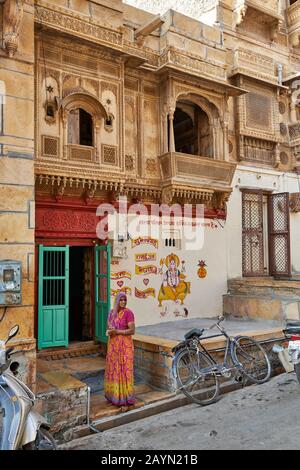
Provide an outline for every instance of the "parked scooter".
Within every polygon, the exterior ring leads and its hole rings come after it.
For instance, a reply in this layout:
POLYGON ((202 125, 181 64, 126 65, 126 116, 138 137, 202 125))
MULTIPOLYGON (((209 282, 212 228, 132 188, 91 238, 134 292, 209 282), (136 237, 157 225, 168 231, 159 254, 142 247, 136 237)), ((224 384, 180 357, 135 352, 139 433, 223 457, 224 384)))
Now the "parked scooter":
POLYGON ((6 348, 6 344, 19 332, 19 326, 15 325, 10 331, 6 342, 0 341, 0 450, 56 450, 56 445, 52 435, 48 432, 49 426, 43 417, 33 410, 35 397, 31 390, 20 380, 15 376, 17 375, 18 363, 11 361, 11 356, 17 352, 13 352, 14 348, 6 348))
POLYGON ((273 346, 273 351, 277 353, 280 360, 287 373, 288 372, 295 371, 297 379, 300 384, 300 321, 289 321, 286 325, 285 329, 283 329, 283 333, 288 340, 288 347, 285 347, 277 345, 273 346))

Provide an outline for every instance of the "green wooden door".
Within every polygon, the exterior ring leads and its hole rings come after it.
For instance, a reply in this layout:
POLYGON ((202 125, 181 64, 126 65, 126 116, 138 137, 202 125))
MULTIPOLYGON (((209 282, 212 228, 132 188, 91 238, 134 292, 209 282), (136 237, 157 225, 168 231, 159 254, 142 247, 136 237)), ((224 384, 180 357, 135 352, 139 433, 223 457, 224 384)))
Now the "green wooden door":
POLYGON ((69 246, 61 247, 46 247, 40 244, 39 249, 39 262, 38 323, 38 348, 40 349, 61 346, 68 346, 69 332, 69 246))
POLYGON ((101 342, 107 342, 107 338, 105 334, 107 327, 107 320, 110 309, 110 246, 109 244, 105 246, 96 246, 95 249, 95 338, 101 342))

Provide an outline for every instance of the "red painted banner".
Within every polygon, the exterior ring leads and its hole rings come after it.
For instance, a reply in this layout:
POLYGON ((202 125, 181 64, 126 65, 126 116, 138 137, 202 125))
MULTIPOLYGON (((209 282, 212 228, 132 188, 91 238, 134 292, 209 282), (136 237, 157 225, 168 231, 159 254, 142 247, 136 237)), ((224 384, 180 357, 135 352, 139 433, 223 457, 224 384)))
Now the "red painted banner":
POLYGON ((153 274, 157 274, 157 267, 153 265, 141 266, 137 266, 136 264, 135 269, 135 274, 140 275, 146 275, 153 274))
POLYGON ((150 296, 156 297, 155 296, 155 289, 153 288, 149 288, 143 291, 139 290, 140 289, 135 288, 135 297, 140 298, 146 298, 150 296))

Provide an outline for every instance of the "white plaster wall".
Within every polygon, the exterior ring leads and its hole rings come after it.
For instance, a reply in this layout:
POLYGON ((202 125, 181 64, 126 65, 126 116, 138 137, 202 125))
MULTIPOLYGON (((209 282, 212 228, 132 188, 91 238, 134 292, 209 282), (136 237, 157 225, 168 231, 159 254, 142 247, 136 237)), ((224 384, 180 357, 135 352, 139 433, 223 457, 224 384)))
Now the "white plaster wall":
MULTIPOLYGON (((150 245, 141 245, 137 247, 131 248, 131 241, 127 242, 128 259, 112 259, 111 273, 115 273, 128 270, 132 275, 131 280, 125 278, 119 279, 125 283, 118 286, 118 281, 111 278, 111 289, 117 290, 126 286, 131 288, 131 293, 128 297, 128 307, 134 310, 137 326, 149 325, 167 321, 182 320, 184 316, 184 307, 188 310, 188 318, 216 316, 222 312, 222 295, 227 292, 227 276, 226 243, 225 229, 221 227, 218 222, 206 219, 205 224, 203 249, 196 251, 189 251, 172 248, 165 248, 161 239, 157 249, 150 245), (185 295, 184 306, 171 300, 162 301, 162 307, 158 305, 158 295, 162 282, 161 274, 135 275, 135 266, 153 265, 160 269, 160 260, 171 253, 178 254, 180 261, 184 261, 186 281, 191 283, 190 289, 192 293, 185 295), (136 253, 156 253, 156 260, 152 262, 134 262, 136 253), (137 298, 135 294, 135 287, 142 291, 151 288, 155 289, 155 298, 151 296, 145 299, 137 298), (207 276, 201 280, 197 274, 199 268, 198 264, 199 260, 204 260, 206 264, 207 276)), ((112 296, 111 301, 113 306, 114 299, 112 296)))
POLYGON ((174 10, 190 17, 204 22, 209 21, 207 24, 213 24, 209 22, 212 21, 211 16, 211 10, 217 6, 218 0, 202 0, 201 2, 198 0, 123 0, 124 3, 150 12, 154 14, 164 14, 170 9, 174 10))
MULTIPOLYGON (((238 166, 233 182, 233 191, 228 204, 228 216, 226 224, 226 228, 228 251, 228 278, 231 279, 242 276, 242 199, 241 188, 256 189, 262 189, 272 191, 275 193, 286 192, 300 192, 300 179, 297 175, 290 173, 282 173, 267 169, 253 168, 238 166)), ((299 275, 300 269, 300 213, 290 213, 291 249, 291 256, 292 272, 299 275)))

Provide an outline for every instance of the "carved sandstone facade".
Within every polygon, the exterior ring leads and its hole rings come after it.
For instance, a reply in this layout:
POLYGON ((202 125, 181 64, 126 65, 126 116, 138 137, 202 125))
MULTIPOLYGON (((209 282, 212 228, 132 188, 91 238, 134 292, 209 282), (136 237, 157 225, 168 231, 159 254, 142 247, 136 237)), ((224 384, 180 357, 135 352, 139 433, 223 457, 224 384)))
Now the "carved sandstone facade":
MULTIPOLYGON (((0 162, 4 169, 0 175, 0 187, 8 201, 7 184, 19 184, 31 193, 24 196, 28 203, 28 209, 8 204, 10 222, 25 231, 23 238, 15 239, 11 232, 2 238, 2 256, 8 256, 10 244, 16 240, 15 257, 25 259, 24 279, 30 279, 33 262, 33 194, 32 181, 35 176, 36 232, 37 245, 47 240, 55 244, 86 238, 92 246, 95 236, 95 209, 101 201, 114 202, 119 195, 127 195, 129 202, 204 203, 207 217, 224 219, 233 189, 232 181, 237 166, 278 175, 288 173, 295 177, 300 167, 300 115, 296 80, 300 72, 299 30, 300 26, 300 1, 276 0, 230 0, 202 2, 201 18, 194 19, 171 9, 159 17, 161 2, 154 2, 151 14, 133 6, 143 6, 146 2, 113 0, 1 0, 0 5, 1 43, 0 56, 0 78, 6 85, 6 105, 1 97, 0 130, 0 162), (5 165, 10 165, 9 177, 5 165), (16 214, 27 210, 26 215, 16 214)), ((33 284, 26 305, 28 315, 33 322, 33 284)), ((32 329, 22 332, 23 338, 32 338, 37 334, 32 329)), ((193 16, 196 2, 189 2, 190 6, 186 13, 193 16)), ((8 214, 2 215, 5 234, 8 214)))

